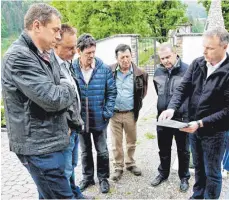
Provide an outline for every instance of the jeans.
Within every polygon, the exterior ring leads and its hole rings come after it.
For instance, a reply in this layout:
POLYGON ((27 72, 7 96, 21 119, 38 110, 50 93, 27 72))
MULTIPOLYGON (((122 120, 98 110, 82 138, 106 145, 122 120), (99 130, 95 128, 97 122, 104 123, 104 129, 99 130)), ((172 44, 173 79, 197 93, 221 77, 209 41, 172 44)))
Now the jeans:
POLYGON ((160 163, 158 170, 161 176, 166 179, 169 175, 170 173, 171 157, 171 150, 173 137, 175 137, 175 139, 177 147, 178 161, 179 165, 178 174, 180 179, 187 179, 187 181, 190 177, 189 166, 190 155, 189 148, 189 137, 188 133, 182 132, 177 129, 162 127, 157 127, 157 134, 159 151, 160 163))
POLYGON ((73 131, 71 134, 70 138, 70 142, 67 148, 63 151, 65 159, 65 175, 66 175, 69 180, 71 176, 74 176, 74 169, 77 165, 78 161, 78 146, 79 142, 78 133, 75 132, 77 131, 73 131))
POLYGON ((30 156, 18 154, 17 155, 22 164, 25 166, 31 175, 38 189, 40 199, 74 199, 75 197, 69 184, 68 180, 64 174, 65 165, 64 156, 62 151, 51 153, 40 155, 34 156, 30 156))
POLYGON ((71 186, 72 190, 77 198, 82 197, 82 193, 80 191, 79 187, 75 185, 75 176, 74 169, 77 165, 78 161, 78 149, 79 139, 78 134, 76 131, 72 131, 71 134, 70 138, 70 142, 67 148, 63 151, 65 162, 65 169, 64 171, 65 175, 69 181, 69 185, 71 186))
POLYGON ((199 133, 194 134, 190 134, 191 149, 192 151, 195 170, 195 183, 193 187, 193 192, 192 198, 197 199, 218 199, 220 195, 221 191, 222 183, 221 164, 225 150, 225 133, 221 132, 210 136, 203 135, 197 134, 199 133))
MULTIPOLYGON (((223 164, 224 170, 225 168, 228 172, 229 170, 229 130, 226 134, 226 149, 223 160, 223 164)), ((228 197, 229 199, 229 196, 228 197)))
POLYGON ((91 134, 92 134, 96 151, 97 151, 97 176, 99 180, 105 179, 109 178, 110 173, 109 164, 109 155, 107 145, 107 130, 106 128, 102 131, 96 131, 89 133, 83 133, 79 135, 80 144, 81 148, 82 168, 83 180, 89 181, 94 179, 94 164, 92 150, 92 145, 91 134))

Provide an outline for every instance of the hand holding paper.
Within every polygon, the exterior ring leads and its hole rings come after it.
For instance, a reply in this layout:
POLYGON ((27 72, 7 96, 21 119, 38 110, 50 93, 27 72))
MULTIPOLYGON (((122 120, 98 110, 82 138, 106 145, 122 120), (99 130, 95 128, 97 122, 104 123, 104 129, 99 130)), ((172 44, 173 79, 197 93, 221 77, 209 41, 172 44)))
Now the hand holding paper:
POLYGON ((168 109, 164 111, 160 114, 158 121, 164 120, 168 119, 168 120, 172 118, 174 114, 174 110, 172 109, 168 109))

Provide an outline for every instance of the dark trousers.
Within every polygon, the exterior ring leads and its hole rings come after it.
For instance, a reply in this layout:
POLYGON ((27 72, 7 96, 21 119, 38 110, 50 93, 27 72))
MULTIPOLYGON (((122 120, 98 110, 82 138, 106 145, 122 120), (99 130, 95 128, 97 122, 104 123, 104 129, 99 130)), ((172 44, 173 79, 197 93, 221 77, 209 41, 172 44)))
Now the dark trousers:
POLYGON ((161 176, 166 179, 169 175, 170 173, 171 157, 171 150, 173 137, 175 137, 175 142, 176 140, 179 168, 178 172, 180 180, 181 179, 188 179, 190 178, 189 167, 190 154, 189 149, 189 137, 188 133, 182 132, 177 129, 162 127, 157 127, 157 135, 159 151, 160 163, 158 170, 161 176))
POLYGON ((81 153, 82 165, 82 167, 83 179, 88 181, 94 179, 94 164, 92 150, 92 144, 91 136, 92 134, 94 143, 97 153, 97 176, 99 180, 105 179, 109 178, 110 171, 109 166, 109 155, 107 145, 107 130, 105 129, 102 131, 96 131, 89 133, 85 133, 79 134, 79 137, 82 155, 81 153))
POLYGON ((193 187, 193 192, 192 198, 197 199, 218 199, 220 195, 221 191, 222 183, 221 164, 225 150, 225 133, 218 133, 211 136, 201 136, 197 134, 191 134, 190 140, 191 144, 191 148, 193 156, 193 160, 195 169, 195 183, 193 187))
POLYGON ((17 154, 17 155, 21 162, 27 169, 31 175, 38 189, 39 195, 39 199, 74 199, 75 197, 72 190, 70 186, 67 178, 64 173, 65 166, 63 153, 61 151, 42 155, 33 156, 29 156, 17 154))

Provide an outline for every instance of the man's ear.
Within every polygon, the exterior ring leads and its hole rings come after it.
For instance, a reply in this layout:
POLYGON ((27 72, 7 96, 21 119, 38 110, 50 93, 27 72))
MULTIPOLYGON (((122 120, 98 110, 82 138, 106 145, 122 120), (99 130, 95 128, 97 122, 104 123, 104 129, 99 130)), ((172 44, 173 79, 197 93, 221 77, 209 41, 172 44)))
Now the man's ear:
POLYGON ((226 49, 227 51, 228 45, 227 43, 224 47, 225 51, 226 49))
POLYGON ((81 54, 81 52, 79 48, 76 49, 76 50, 79 55, 81 54))
POLYGON ((33 25, 32 23, 33 29, 34 31, 38 33, 39 32, 41 31, 41 27, 42 25, 40 21, 38 20, 34 20, 33 25))

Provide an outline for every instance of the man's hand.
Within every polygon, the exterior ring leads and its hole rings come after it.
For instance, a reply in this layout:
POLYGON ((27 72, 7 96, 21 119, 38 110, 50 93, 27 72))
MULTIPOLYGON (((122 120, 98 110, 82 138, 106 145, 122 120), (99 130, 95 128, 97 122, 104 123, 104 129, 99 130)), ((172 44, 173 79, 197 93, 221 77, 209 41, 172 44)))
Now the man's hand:
POLYGON ((193 121, 188 123, 189 126, 187 128, 183 128, 179 130, 182 131, 190 133, 194 133, 199 127, 198 123, 196 122, 198 121, 193 121))
POLYGON ((69 128, 68 132, 68 136, 71 136, 71 129, 69 128))
POLYGON ((174 110, 172 109, 168 109, 164 111, 160 114, 158 121, 169 119, 171 119, 172 118, 174 114, 174 110))

